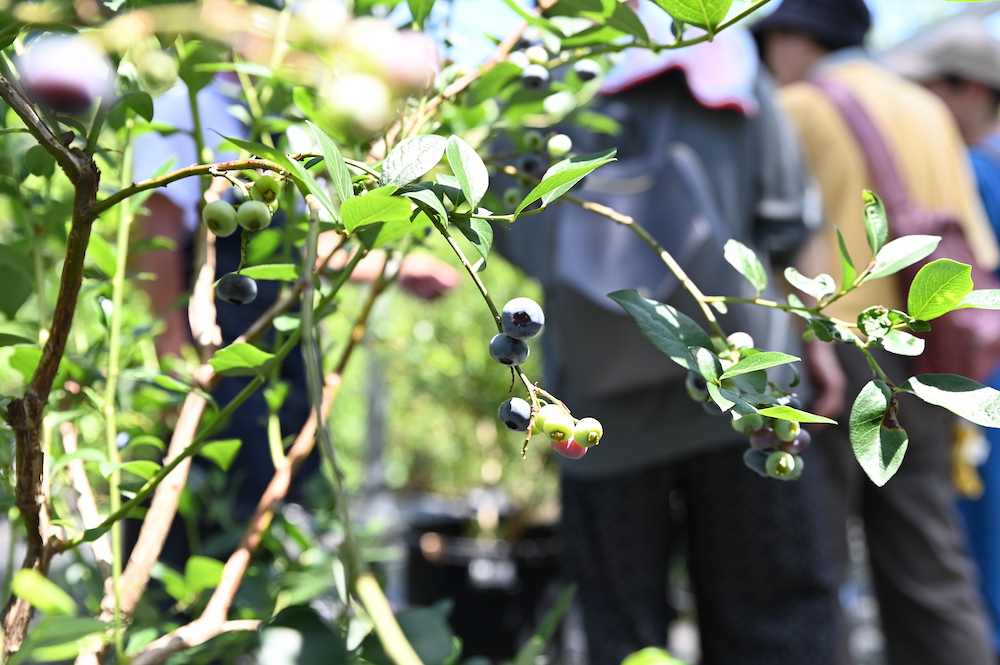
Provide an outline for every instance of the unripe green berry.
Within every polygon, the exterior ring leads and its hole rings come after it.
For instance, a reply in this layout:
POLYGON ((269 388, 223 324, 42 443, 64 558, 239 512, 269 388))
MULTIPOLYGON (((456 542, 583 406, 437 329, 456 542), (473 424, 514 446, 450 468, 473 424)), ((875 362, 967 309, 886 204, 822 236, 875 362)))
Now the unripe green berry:
POLYGON ((534 425, 541 431, 548 417, 557 413, 565 413, 565 410, 557 404, 546 404, 541 406, 535 415, 534 425))
POLYGON ((216 200, 205 205, 202 211, 202 219, 208 229, 213 232, 216 236, 223 237, 231 235, 236 229, 238 225, 236 211, 230 203, 222 200, 216 200))
POLYGON ((692 400, 703 403, 707 401, 709 396, 705 379, 699 375, 693 372, 689 372, 686 378, 685 387, 692 400))
POLYGON ((766 462, 766 470, 771 477, 779 479, 786 479, 794 472, 796 465, 796 456, 781 450, 776 450, 768 455, 766 462))
POLYGON ((503 206, 507 209, 514 209, 519 205, 523 198, 523 192, 521 188, 514 186, 505 189, 502 198, 503 206))
POLYGON ((554 412, 546 415, 541 429, 551 440, 558 441, 563 441, 572 438, 575 426, 573 418, 567 413, 560 409, 559 412, 554 412))
POLYGON ((784 479, 790 481, 799 479, 803 473, 805 461, 801 456, 793 455, 793 458, 795 462, 795 466, 791 472, 784 479))
POLYGON ((776 419, 771 425, 778 439, 785 442, 792 442, 799 434, 801 427, 800 422, 776 419))
POLYGON ((255 199, 263 202, 269 205, 274 203, 280 194, 281 188, 281 184, 273 177, 269 175, 264 175, 254 182, 251 192, 255 199))
POLYGON ((546 143, 546 150, 550 157, 554 159, 559 159, 567 155, 572 149, 573 144, 571 139, 568 135, 560 133, 550 137, 546 143))
POLYGON ((580 420, 573 429, 573 438, 577 444, 586 447, 590 447, 598 444, 603 436, 603 426, 598 420, 592 417, 585 417, 580 420))
POLYGON ((528 59, 528 61, 533 64, 545 64, 549 59, 549 54, 545 47, 540 45, 533 45, 523 50, 528 59))
POLYGON ((764 418, 759 413, 750 413, 737 418, 734 411, 734 416, 731 422, 732 426, 736 431, 746 435, 750 435, 764 428, 765 424, 764 418))
POLYGON ((545 140, 541 132, 537 130, 528 130, 524 132, 523 139, 524 150, 531 152, 538 152, 545 146, 545 140))
POLYGON ((271 224, 271 211, 265 203, 258 201, 246 201, 241 204, 237 210, 237 220, 240 226, 250 231, 258 231, 265 228, 271 224))

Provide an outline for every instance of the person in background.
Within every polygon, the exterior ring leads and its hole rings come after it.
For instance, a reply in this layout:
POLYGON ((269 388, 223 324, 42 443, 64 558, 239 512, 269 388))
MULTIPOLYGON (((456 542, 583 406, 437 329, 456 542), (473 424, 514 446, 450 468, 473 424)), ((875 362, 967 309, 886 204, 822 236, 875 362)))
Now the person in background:
MULTIPOLYGON (((497 248, 543 285, 545 314, 545 386, 579 417, 592 416, 603 422, 604 438, 581 459, 560 461, 563 563, 569 578, 578 585, 590 665, 618 665, 627 655, 649 646, 665 647, 673 611, 668 600, 673 556, 684 555, 694 595, 703 665, 820 665, 833 663, 836 598, 828 557, 818 485, 811 476, 795 483, 760 477, 743 464, 748 437, 733 430, 731 415, 710 404, 693 402, 684 385, 687 374, 641 336, 635 321, 605 294, 632 287, 647 296, 676 305, 704 324, 704 318, 655 253, 626 228, 566 203, 496 231, 497 248)), ((707 241, 717 233, 755 248, 767 266, 772 256, 788 262, 809 232, 812 206, 800 153, 747 33, 729 29, 709 43, 666 53, 631 52, 606 75, 597 108, 622 126, 615 137, 564 126, 579 154, 616 146, 618 161, 592 172, 573 194, 631 215, 682 261, 699 287, 704 277, 731 289, 746 281, 722 260, 722 244, 707 241)), ((725 331, 749 333, 759 348, 794 352, 796 345, 789 316, 761 308, 732 306, 744 316, 739 326, 724 318, 725 331)), ((671 40, 662 10, 643 2, 638 12, 653 39, 671 40)))
MULTIPOLYGON (((950 473, 951 431, 956 418, 942 409, 933 408, 904 393, 899 400, 899 422, 910 436, 906 456, 894 477, 880 489, 866 479, 852 451, 847 424, 853 399, 873 375, 863 355, 850 346, 812 342, 807 346, 807 361, 817 393, 810 410, 837 420, 841 424, 815 432, 814 445, 824 457, 830 530, 834 537, 839 579, 845 580, 848 562, 847 522, 853 514, 862 518, 889 664, 982 665, 995 662, 986 617, 958 519, 950 473)), ((862 46, 871 21, 864 0, 785 0, 776 10, 752 26, 766 63, 781 86, 780 100, 797 129, 822 192, 827 225, 803 253, 799 268, 805 275, 838 274, 839 253, 833 227, 839 229, 856 264, 870 256, 863 223, 861 190, 875 188, 862 150, 849 127, 825 91, 810 80, 822 77, 849 90, 879 129, 915 202, 956 214, 983 265, 997 265, 996 244, 975 191, 962 140, 948 110, 934 95, 871 61, 862 46)), ((828 315, 852 322, 863 308, 874 304, 903 309, 900 286, 892 277, 873 281, 827 308, 828 315)), ((879 352, 877 360, 892 380, 901 381, 910 376, 907 358, 879 352)), ((840 663, 849 663, 846 628, 840 642, 840 663)))
MULTIPOLYGON (((952 21, 886 53, 883 58, 886 65, 898 73, 922 84, 937 95, 951 111, 967 147, 981 198, 995 234, 1000 236, 1000 42, 981 20, 963 18, 952 21)), ((979 435, 958 438, 955 452, 955 484, 963 495, 958 503, 964 522, 971 552, 979 572, 980 587, 990 613, 994 650, 1000 662, 1000 510, 1000 431, 990 428, 981 431, 969 425, 968 429, 979 435), (982 436, 987 440, 986 457, 982 459, 982 436)), ((1000 389, 1000 368, 987 381, 988 386, 1000 389)))

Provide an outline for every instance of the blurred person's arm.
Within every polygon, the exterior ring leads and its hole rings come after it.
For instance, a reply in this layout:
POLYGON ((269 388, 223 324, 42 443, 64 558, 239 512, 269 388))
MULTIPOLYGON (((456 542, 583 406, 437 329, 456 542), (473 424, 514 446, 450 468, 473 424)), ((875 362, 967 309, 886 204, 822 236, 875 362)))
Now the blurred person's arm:
POLYGON ((151 240, 157 237, 167 238, 173 247, 149 249, 136 256, 136 264, 142 272, 150 274, 153 278, 139 281, 140 286, 149 296, 150 308, 153 315, 164 320, 166 328, 155 340, 157 352, 161 358, 171 355, 183 358, 182 349, 190 343, 190 334, 185 305, 187 293, 186 261, 183 253, 187 235, 183 221, 183 214, 180 208, 164 195, 155 192, 144 204, 149 213, 136 219, 136 238, 142 240, 151 240))

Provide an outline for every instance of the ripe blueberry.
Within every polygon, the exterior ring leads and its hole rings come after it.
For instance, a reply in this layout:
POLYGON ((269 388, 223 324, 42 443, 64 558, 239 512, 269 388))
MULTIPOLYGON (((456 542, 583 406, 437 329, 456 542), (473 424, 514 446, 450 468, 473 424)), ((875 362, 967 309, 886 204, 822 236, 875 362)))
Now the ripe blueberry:
POLYGON ((574 63, 573 70, 579 80, 584 81, 588 81, 592 80, 601 74, 602 70, 600 65, 597 61, 590 59, 583 59, 574 63))
POLYGON ((791 442, 779 441, 778 448, 794 455, 799 455, 811 444, 811 435, 808 430, 801 428, 798 434, 791 442))
POLYGON ((549 72, 547 68, 540 64, 530 64, 523 68, 521 75, 522 83, 526 89, 533 90, 540 90, 546 85, 549 79, 549 72))
POLYGON ((517 397, 512 397, 503 402, 498 409, 498 417, 509 429, 517 431, 526 431, 530 420, 531 412, 531 405, 526 401, 517 397))
POLYGON ((686 378, 685 387, 691 399, 697 402, 707 402, 709 395, 705 379, 701 376, 693 372, 689 372, 686 378))
POLYGON ((507 302, 501 312, 501 326, 504 333, 517 340, 526 340, 538 334, 544 323, 544 314, 542 308, 532 299, 525 297, 518 297, 507 302))
POLYGON ((230 203, 222 200, 217 200, 207 204, 202 211, 202 219, 209 230, 213 232, 216 236, 223 237, 231 235, 236 229, 238 225, 236 211, 230 203))
POLYGON ((751 434, 749 440, 750 446, 754 449, 760 451, 769 451, 777 448, 781 442, 775 435, 774 430, 769 427, 765 427, 751 434))
POLYGON ((265 228, 271 224, 271 212, 267 205, 262 201, 244 201, 237 210, 237 221, 240 226, 250 231, 258 231, 265 228))
POLYGON ((29 43, 23 55, 18 60, 21 81, 28 96, 40 105, 58 113, 76 114, 89 110, 98 98, 108 98, 113 95, 114 70, 106 54, 91 41, 82 37, 63 35, 46 35, 29 43))
POLYGON ((281 185, 275 178, 269 175, 264 175, 255 181, 251 190, 255 198, 267 204, 273 204, 277 199, 281 190, 281 185))
POLYGON ((577 444, 572 438, 564 440, 557 440, 553 439, 551 443, 553 450, 558 454, 569 459, 581 459, 587 452, 588 448, 577 444))
POLYGON ((759 450, 752 448, 747 448, 743 454, 743 460, 745 465, 763 477, 768 477, 768 473, 766 467, 766 462, 768 458, 768 454, 759 450))
POLYGON ((501 364, 514 366, 522 364, 529 357, 530 349, 525 341, 513 338, 503 332, 493 337, 489 346, 489 351, 492 358, 501 364))
POLYGON ((538 155, 534 154, 526 154, 520 157, 518 165, 519 170, 532 177, 541 178, 544 174, 547 168, 546 162, 538 155))
POLYGON ((599 443, 603 435, 603 427, 597 419, 590 417, 586 417, 579 420, 573 431, 573 439, 579 445, 585 447, 590 447, 599 443))
POLYGON ((233 304, 242 305, 252 302, 257 297, 257 285, 254 279, 248 276, 237 273, 230 273, 223 276, 219 281, 216 287, 216 293, 218 297, 225 301, 233 304))

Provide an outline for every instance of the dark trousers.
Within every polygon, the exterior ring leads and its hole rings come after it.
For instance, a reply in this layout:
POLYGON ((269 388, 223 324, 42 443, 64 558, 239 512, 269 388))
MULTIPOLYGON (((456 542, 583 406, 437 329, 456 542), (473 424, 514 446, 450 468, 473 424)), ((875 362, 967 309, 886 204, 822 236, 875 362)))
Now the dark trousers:
POLYGON ((702 665, 830 665, 834 663, 836 599, 815 474, 808 467, 799 483, 761 478, 743 465, 741 448, 736 446, 665 465, 604 479, 586 480, 562 479, 564 562, 568 573, 578 584, 587 637, 590 665, 618 665, 626 655, 647 646, 664 646, 672 613, 667 600, 668 568, 673 549, 683 540, 686 544, 689 574, 695 597, 701 641, 702 665))
MULTIPOLYGON (((987 622, 957 518, 950 463, 951 427, 955 417, 945 410, 928 405, 910 394, 901 394, 898 420, 909 436, 908 448, 898 472, 881 488, 875 486, 858 466, 849 440, 847 412, 839 417, 840 426, 824 428, 814 439, 813 446, 823 455, 830 524, 839 579, 844 580, 848 563, 846 524, 849 516, 856 513, 863 521, 875 591, 879 603, 889 665, 975 665, 995 663, 987 622)), ((863 355, 852 347, 837 347, 841 363, 848 375, 848 405, 872 376, 863 355)), ((876 357, 891 379, 902 382, 909 375, 905 358, 883 354, 876 357)), ((842 629, 840 663, 848 663, 845 633, 842 629)))

